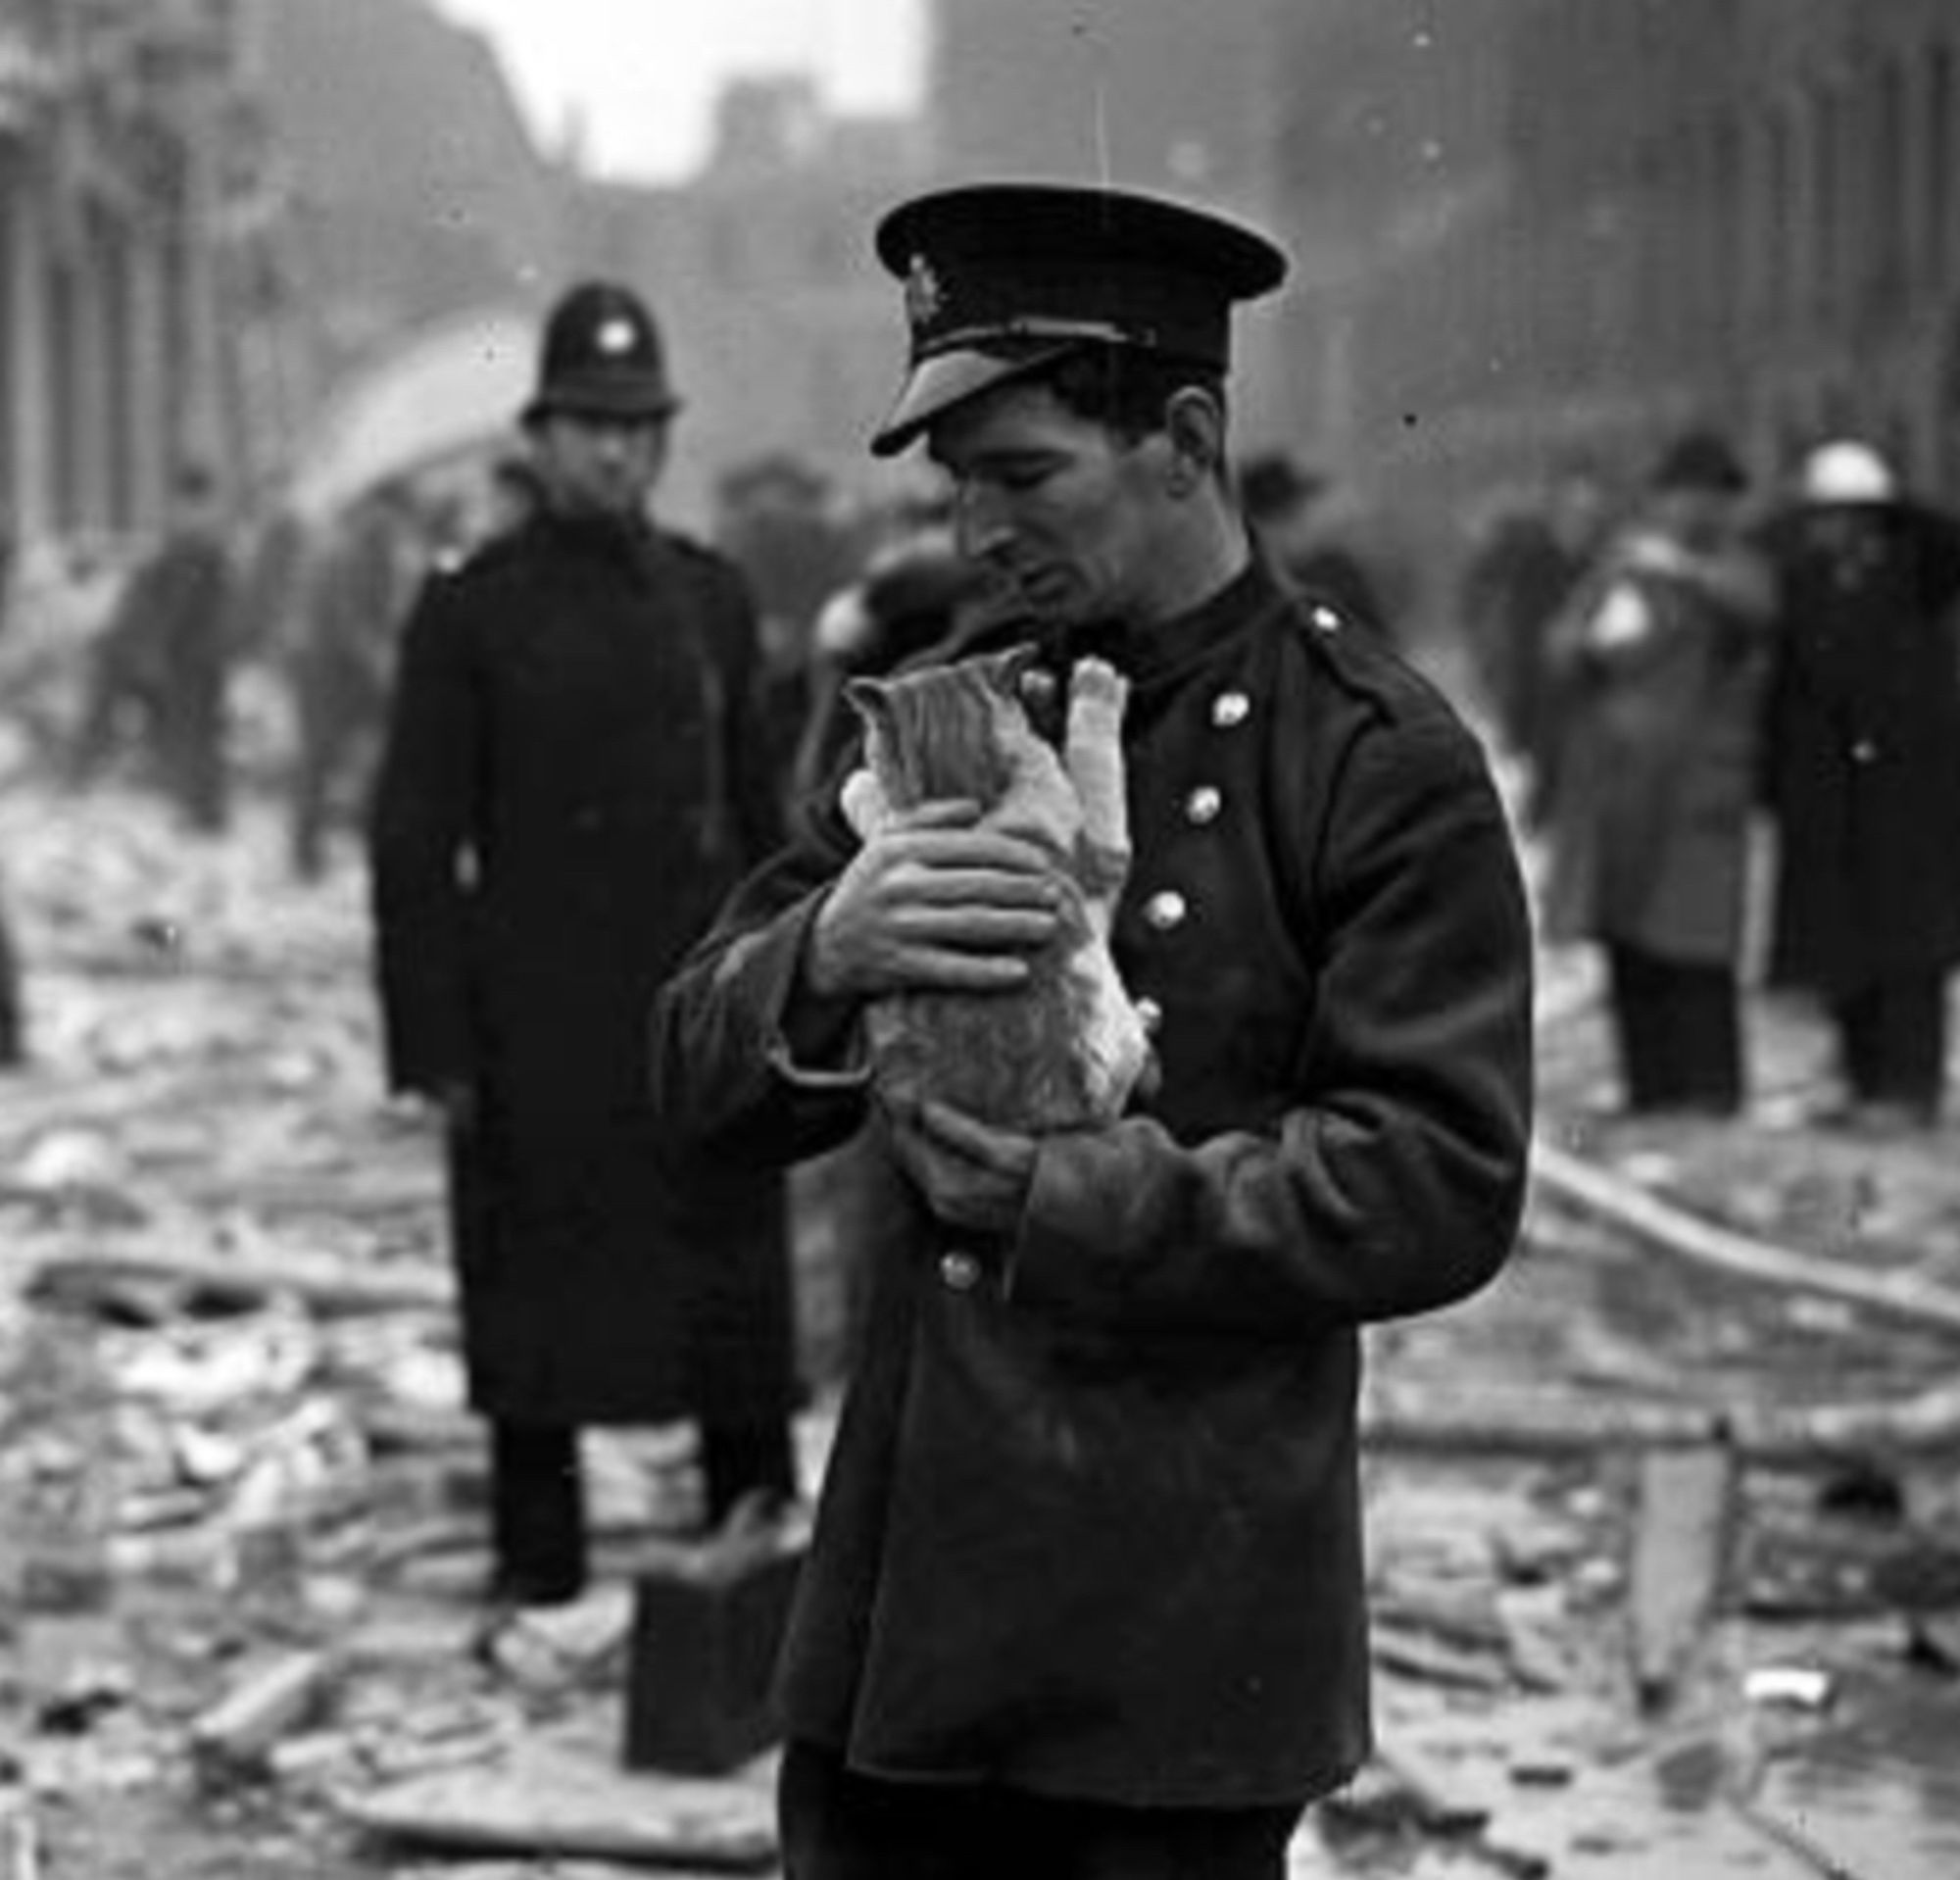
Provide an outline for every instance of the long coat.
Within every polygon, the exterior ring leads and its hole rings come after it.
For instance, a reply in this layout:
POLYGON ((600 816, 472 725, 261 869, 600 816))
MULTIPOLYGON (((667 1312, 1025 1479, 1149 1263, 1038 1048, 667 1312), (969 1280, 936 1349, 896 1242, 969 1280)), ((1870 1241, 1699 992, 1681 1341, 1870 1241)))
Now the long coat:
MULTIPOLYGON (((1258 564, 1209 604, 1116 650, 1134 684, 1124 729, 1134 863, 1112 942, 1131 994, 1157 1007, 1160 1085, 1109 1129, 1045 1138, 1019 1234, 995 1243, 941 1226, 914 1201, 914 1233, 871 1276, 864 1333, 780 1671, 786 1726, 887 1777, 988 1778, 1036 1791, 1136 1804, 1225 1806, 1293 1801, 1333 1788, 1365 1756, 1370 1739, 1356 1438, 1361 1325, 1454 1301, 1491 1279, 1511 1247, 1525 1179, 1531 1082, 1531 938, 1510 837, 1479 747, 1444 702, 1370 632, 1282 589, 1258 564)), ((853 846, 834 815, 748 885, 660 1004, 657 1069, 662 1106, 703 1156, 730 1167, 770 1166, 832 1144, 863 1124, 868 1098, 858 1077, 797 1067, 783 1037, 799 952, 821 892, 853 846)))
POLYGON ((1760 761, 1760 716, 1768 654, 1768 619, 1725 605, 1698 583, 1650 569, 1619 569, 1584 586, 1554 631, 1552 671, 1564 697, 1558 788, 1549 810, 1550 864, 1544 897, 1544 928, 1551 939, 1589 938, 1631 946, 1684 965, 1734 965, 1740 957, 1745 921, 1748 833, 1760 761), (1626 623, 1600 632, 1602 619, 1626 623))
POLYGON ((769 1420, 790 1402, 790 1319, 781 1183, 681 1183, 670 1168, 648 1097, 647 1028, 657 986, 703 931, 739 871, 776 837, 769 781, 748 722, 755 623, 741 581, 718 557, 650 529, 543 518, 426 585, 408 625, 371 830, 378 970, 391 1083, 399 1089, 471 1088, 473 1113, 453 1133, 452 1199, 471 1401, 486 1413, 550 1423, 652 1421, 691 1412, 726 1420, 769 1420))
POLYGON ((1766 718, 1768 797, 1780 837, 1770 972, 1780 981, 1841 996, 1887 976, 1948 967, 1960 952, 1960 521, 1913 504, 1805 506, 1778 518, 1767 534, 1782 590, 1779 649, 1766 718))

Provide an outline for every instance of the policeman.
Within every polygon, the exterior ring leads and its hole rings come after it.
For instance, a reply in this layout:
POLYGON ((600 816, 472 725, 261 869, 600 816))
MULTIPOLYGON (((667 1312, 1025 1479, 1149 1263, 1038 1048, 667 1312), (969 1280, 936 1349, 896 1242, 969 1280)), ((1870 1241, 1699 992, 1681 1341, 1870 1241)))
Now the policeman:
POLYGON ((724 561, 653 523, 648 513, 677 408, 655 320, 630 290, 597 281, 568 291, 545 326, 537 390, 522 416, 543 488, 538 511, 425 586, 407 627, 370 835, 378 969, 391 1084, 436 1098, 449 1121, 454 1234, 471 1402, 490 1421, 497 1590, 522 1602, 564 1601, 582 1590, 589 1562, 575 1441, 579 1426, 699 1418, 710 1520, 749 1498, 791 1494, 792 1352, 781 1183, 774 1178, 683 1182, 670 1175, 647 1095, 645 1034, 653 994, 745 867, 776 838, 772 794, 748 711, 757 630, 746 588, 724 561))
MULTIPOLYGON (((1153 1021, 1161 1077, 1111 1126, 1033 1138, 927 1103, 879 1123, 912 1200, 912 1243, 871 1276, 862 1343, 781 1666, 783 1848, 793 1880, 891 1874, 1277 1877, 1302 1807, 1348 1776, 1370 1747, 1355 1435, 1360 1327, 1449 1303, 1489 1281, 1510 1250, 1523 1192, 1530 1114, 1530 937, 1514 852, 1480 748, 1444 700, 1372 634, 1284 585, 1250 542, 1229 477, 1226 385, 1232 305, 1277 286, 1284 259, 1262 236, 1181 205, 1107 190, 981 184, 907 202, 880 224, 877 253, 906 286, 911 369, 873 450, 922 444, 948 476, 960 543, 1019 595, 1005 635, 1045 647, 1056 684, 1088 647, 1121 663, 1132 684, 1123 739, 1135 862, 1111 939, 1128 989, 1153 1021)), ((858 845, 834 810, 743 889, 659 1009, 660 1105, 707 1165, 746 1166, 810 1153, 859 1128, 869 1102, 857 1032, 865 1002, 913 989, 1008 994, 1057 928, 1043 856, 944 802, 858 845)))

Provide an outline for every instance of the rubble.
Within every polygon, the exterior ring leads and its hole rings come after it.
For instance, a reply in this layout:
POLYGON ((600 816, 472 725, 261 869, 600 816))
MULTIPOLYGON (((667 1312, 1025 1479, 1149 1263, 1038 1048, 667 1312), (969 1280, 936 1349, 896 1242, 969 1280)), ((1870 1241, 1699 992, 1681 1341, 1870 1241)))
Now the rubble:
MULTIPOLYGON (((635 1653, 675 1678, 682 1653, 634 1635, 643 1582, 680 1583, 701 1558, 674 1540, 700 1513, 688 1432, 595 1432, 586 1456, 600 1571, 591 1596, 564 1609, 513 1612, 486 1605, 481 1432, 463 1405, 433 1136, 379 1093, 358 883, 293 888, 271 824, 247 815, 235 842, 195 849, 135 801, 0 801, 0 837, 27 965, 35 1058, 0 1094, 0 1880, 94 1870, 94 1835, 170 1848, 143 1880, 307 1880, 440 1873, 448 1880, 612 1874, 633 1861, 762 1874, 774 1864, 768 1751, 743 1738, 714 1777, 625 1766, 635 1653)), ((1298 1875, 1657 1871, 1782 1880, 1813 1871, 1779 1829, 1799 1818, 1830 1848, 1832 1794, 1793 1789, 1812 1759, 1916 1705, 1894 1752, 1910 1770, 1960 1723, 1960 1407, 1943 1300, 1960 1282, 1942 1235, 1960 1215, 1960 1179, 1924 1144, 1872 1170, 1771 1130, 1614 1136, 1572 1100, 1591 1073, 1561 1035, 1547 1044, 1547 1157, 1526 1248, 1496 1288, 1457 1311, 1372 1332, 1364 1422, 1382 1751, 1363 1778, 1299 1838, 1298 1875), (1637 1174, 1673 1192, 1647 1201, 1801 1264, 1683 1256, 1613 1206, 1637 1174), (1558 1183, 1576 1153, 1588 1183, 1558 1183)), ((1894 1860, 1886 1880, 1954 1871, 1923 1821, 1927 1861, 1894 1860)), ((827 1437, 823 1400, 800 1432, 812 1480, 827 1437)), ((1575 995, 1547 1022, 1587 1023, 1575 995)))

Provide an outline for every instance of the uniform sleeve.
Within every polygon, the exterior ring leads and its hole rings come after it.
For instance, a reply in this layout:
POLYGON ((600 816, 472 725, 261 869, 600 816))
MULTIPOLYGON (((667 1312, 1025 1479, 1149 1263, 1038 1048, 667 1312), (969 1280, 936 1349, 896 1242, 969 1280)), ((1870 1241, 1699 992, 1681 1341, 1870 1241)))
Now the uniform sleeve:
POLYGON ((1510 834, 1479 749, 1460 725, 1448 721, 1362 731, 1345 764, 1313 886, 1321 961, 1315 1014, 1297 1069, 1298 1102, 1271 1130, 1231 1132, 1186 1147, 1148 1117, 1045 1142, 1006 1281, 1015 1302, 1122 1328, 1265 1336, 1421 1312, 1470 1293, 1494 1275, 1513 1244, 1526 1179, 1532 1098, 1531 934, 1510 834))
POLYGON ((739 886, 716 924, 663 988, 655 1004, 651 1057, 653 1099, 673 1153, 760 1167, 781 1167, 838 1145, 865 1120, 869 1076, 859 1063, 820 1066, 798 1063, 789 1041, 791 1003, 797 997, 802 957, 822 894, 849 855, 850 841, 839 818, 826 815, 806 817, 794 843, 739 886))
POLYGON ((391 708, 369 829, 370 876, 384 1047, 390 1089, 430 1091, 471 1078, 467 994, 466 864, 475 839, 477 754, 481 735, 479 699, 469 663, 465 621, 454 585, 440 578, 423 589, 404 631, 401 665, 391 708))

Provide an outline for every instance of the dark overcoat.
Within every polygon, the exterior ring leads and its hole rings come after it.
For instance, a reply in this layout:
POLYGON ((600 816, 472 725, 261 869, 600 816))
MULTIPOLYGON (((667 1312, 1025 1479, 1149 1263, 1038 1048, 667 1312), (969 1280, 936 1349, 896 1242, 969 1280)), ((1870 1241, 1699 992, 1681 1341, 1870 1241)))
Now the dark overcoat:
POLYGON ((486 1413, 538 1422, 639 1422, 692 1413, 748 1421, 780 1417, 790 1401, 790 1322, 781 1182, 681 1183, 666 1173, 647 1084, 647 1025, 657 986, 705 929, 729 886, 777 836, 769 781, 748 720, 755 622, 740 577, 708 551, 650 529, 544 517, 427 584, 409 620, 373 816, 371 853, 379 980, 391 1083, 403 1089, 471 1088, 474 1114, 453 1134, 452 1196, 471 1401, 486 1413))
POLYGON ((1771 977, 1839 997, 1890 976, 1947 967, 1960 958, 1960 521, 1908 503, 1797 507, 1773 522, 1767 538, 1779 575, 1781 626, 1766 721, 1766 793, 1776 820, 1779 859, 1772 931, 1771 977))
POLYGON ((1680 964, 1734 966, 1740 959, 1746 928, 1748 841, 1760 764, 1760 720, 1769 655, 1769 619, 1725 604, 1700 584, 1675 574, 1642 569, 1616 570, 1582 588, 1554 630, 1553 673, 1564 700, 1557 790, 1549 808, 1550 861, 1543 908, 1547 936, 1628 945, 1680 964), (1592 637, 1592 610, 1612 596, 1639 610, 1639 633, 1606 644, 1592 637))
MULTIPOLYGON (((871 1278, 866 1321, 780 1672, 786 1726, 885 1777, 971 1778, 1128 1804, 1248 1805, 1296 1800, 1333 1788, 1366 1756, 1370 1738, 1356 1433, 1361 1326, 1457 1300, 1492 1278, 1511 1247, 1525 1180, 1531 1087, 1531 938, 1510 835, 1479 747, 1443 700, 1372 633, 1285 591, 1257 564, 1210 604, 1117 650, 1134 683, 1124 730, 1135 861, 1112 938, 1131 994, 1156 1007, 1161 1084, 1109 1129, 1045 1138, 1018 1234, 981 1240, 926 1218, 871 1278)), ((782 1029, 800 949, 822 891, 852 848, 834 816, 746 885, 715 933, 662 996, 657 1029, 660 1101, 705 1158, 766 1166, 826 1146, 860 1126, 867 1098, 858 1076, 793 1064, 782 1029)))

